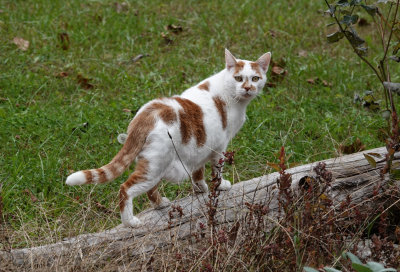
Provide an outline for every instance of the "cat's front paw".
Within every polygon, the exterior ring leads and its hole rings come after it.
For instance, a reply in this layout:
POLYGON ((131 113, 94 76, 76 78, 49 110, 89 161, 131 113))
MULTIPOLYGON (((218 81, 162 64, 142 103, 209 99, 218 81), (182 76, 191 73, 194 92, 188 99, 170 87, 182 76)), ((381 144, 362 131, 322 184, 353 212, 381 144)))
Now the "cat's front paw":
POLYGON ((151 202, 153 208, 156 209, 162 209, 167 207, 171 205, 171 203, 169 199, 165 197, 162 197, 162 199, 160 203, 158 204, 152 202, 152 204, 151 202))
POLYGON ((226 191, 230 190, 232 186, 230 182, 228 180, 222 179, 221 178, 221 182, 220 184, 216 189, 216 190, 221 191, 226 191))
POLYGON ((205 181, 203 180, 201 181, 199 181, 193 184, 193 188, 196 193, 207 193, 208 191, 208 187, 205 181))
POLYGON ((133 216, 128 219, 122 218, 122 222, 124 226, 129 227, 131 227, 136 228, 141 226, 142 224, 142 223, 139 218, 135 217, 137 216, 133 216))

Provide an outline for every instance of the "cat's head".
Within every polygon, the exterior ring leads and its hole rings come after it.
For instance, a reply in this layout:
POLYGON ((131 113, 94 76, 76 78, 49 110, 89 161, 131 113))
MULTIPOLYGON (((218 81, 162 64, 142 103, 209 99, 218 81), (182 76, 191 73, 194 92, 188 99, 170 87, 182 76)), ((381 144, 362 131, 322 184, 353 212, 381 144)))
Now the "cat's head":
POLYGON ((229 86, 235 91, 230 95, 237 100, 244 101, 248 101, 256 97, 263 88, 265 84, 267 79, 266 74, 267 73, 271 58, 271 54, 270 52, 263 54, 256 62, 250 61, 237 59, 228 51, 230 50, 225 49, 225 56, 227 76, 226 79, 229 86))

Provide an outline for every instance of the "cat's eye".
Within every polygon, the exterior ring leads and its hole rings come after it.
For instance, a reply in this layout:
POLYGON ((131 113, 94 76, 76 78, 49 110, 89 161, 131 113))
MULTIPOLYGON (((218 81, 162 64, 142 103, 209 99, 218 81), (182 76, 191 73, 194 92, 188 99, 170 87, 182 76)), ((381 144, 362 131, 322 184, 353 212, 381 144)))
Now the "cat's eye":
POLYGON ((243 80, 242 76, 236 76, 234 77, 237 82, 242 82, 243 80))
POLYGON ((252 79, 253 82, 255 82, 259 81, 260 77, 257 76, 253 76, 252 79))

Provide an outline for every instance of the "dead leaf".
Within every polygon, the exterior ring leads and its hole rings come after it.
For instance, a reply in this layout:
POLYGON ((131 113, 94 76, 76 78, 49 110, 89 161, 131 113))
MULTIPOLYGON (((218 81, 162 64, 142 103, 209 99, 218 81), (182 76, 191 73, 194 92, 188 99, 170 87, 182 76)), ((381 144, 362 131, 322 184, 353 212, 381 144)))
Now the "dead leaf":
POLYGON ((8 101, 8 98, 2 97, 0 97, 0 101, 8 101))
POLYGON ((85 77, 80 74, 78 74, 77 77, 78 82, 82 88, 83 88, 87 90, 95 88, 93 87, 95 86, 90 83, 89 84, 89 79, 85 77))
POLYGON ((181 33, 183 31, 183 27, 178 25, 170 24, 168 25, 164 28, 168 31, 171 31, 172 33, 177 34, 181 33))
POLYGON ((269 30, 268 33, 268 35, 274 38, 276 38, 278 35, 277 31, 273 30, 269 30))
POLYGON ((163 41, 167 44, 170 44, 174 41, 168 37, 168 34, 170 33, 166 32, 161 32, 161 37, 165 40, 163 41))
POLYGON ((116 2, 114 4, 115 9, 117 13, 120 13, 128 11, 129 8, 128 3, 124 2, 120 3, 116 2))
POLYGON ((288 72, 283 68, 278 66, 273 66, 271 70, 272 73, 276 75, 284 75, 288 72))
POLYGON ((57 74, 56 75, 57 78, 63 78, 68 76, 68 72, 65 72, 63 71, 57 74))
POLYGON ((358 22, 358 25, 362 27, 363 26, 368 26, 369 24, 369 22, 364 18, 360 18, 358 22))
POLYGON ((28 189, 25 189, 23 192, 28 195, 30 196, 32 202, 37 202, 38 200, 34 194, 28 189))
POLYGON ((15 135, 15 139, 20 139, 22 137, 19 135, 15 135))
POLYGON ((29 48, 29 43, 30 45, 29 41, 25 40, 22 38, 18 37, 14 37, 13 40, 13 42, 20 50, 25 51, 29 48))
POLYGON ((300 50, 298 53, 298 56, 303 57, 307 57, 308 56, 308 52, 304 50, 300 50))
POLYGON ((322 80, 322 82, 323 86, 328 87, 332 87, 332 83, 325 81, 327 80, 322 80))
POLYGON ((140 54, 131 59, 131 62, 134 63, 145 57, 150 56, 147 54, 140 54))
POLYGON ((132 111, 133 110, 127 109, 123 109, 124 112, 131 113, 132 111))
POLYGON ((61 48, 64 50, 68 50, 70 46, 70 41, 68 33, 64 32, 60 33, 58 35, 59 40, 61 44, 61 48))
POLYGON ((365 146, 358 137, 352 144, 348 145, 340 145, 339 148, 340 153, 345 154, 350 154, 358 152, 365 150, 365 146))
POLYGON ((315 80, 312 78, 308 79, 307 78, 307 82, 313 85, 315 84, 315 80))

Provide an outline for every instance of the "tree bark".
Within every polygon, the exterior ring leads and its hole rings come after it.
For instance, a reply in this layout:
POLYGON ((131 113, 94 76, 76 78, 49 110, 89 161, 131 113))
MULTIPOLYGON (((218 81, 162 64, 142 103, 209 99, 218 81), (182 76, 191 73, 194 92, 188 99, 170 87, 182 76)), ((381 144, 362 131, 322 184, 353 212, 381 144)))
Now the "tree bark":
MULTIPOLYGON (((200 222, 207 224, 207 210, 208 194, 194 194, 187 197, 173 201, 171 206, 160 210, 150 209, 144 211, 138 215, 144 225, 137 229, 126 228, 121 225, 103 232, 90 234, 83 234, 57 243, 33 248, 15 249, 8 252, 0 251, 0 263, 9 263, 13 266, 31 268, 40 266, 57 267, 65 265, 72 266, 84 262, 93 262, 127 254, 131 257, 147 253, 176 241, 189 238, 200 222), (179 216, 176 210, 172 212, 173 207, 181 207, 183 215, 179 216), (174 218, 170 218, 170 214, 174 214, 174 218)), ((374 187, 379 181, 383 187, 387 184, 388 178, 382 179, 379 172, 385 164, 384 159, 387 149, 382 147, 336 158, 325 160, 326 168, 333 173, 332 187, 329 192, 334 201, 334 205, 339 205, 350 194, 353 205, 372 198, 374 187), (363 155, 371 152, 377 163, 373 168, 363 155)), ((234 184, 230 192, 221 192, 216 217, 219 224, 228 224, 240 219, 246 209, 245 203, 268 203, 270 211, 278 211, 278 191, 276 183, 280 173, 271 174, 234 184)), ((292 190, 297 189, 300 179, 306 176, 315 176, 313 169, 318 162, 296 167, 287 170, 292 176, 292 190)), ((398 161, 400 157, 397 153, 394 161, 398 161)), ((378 205, 373 200, 369 205, 378 205)))

